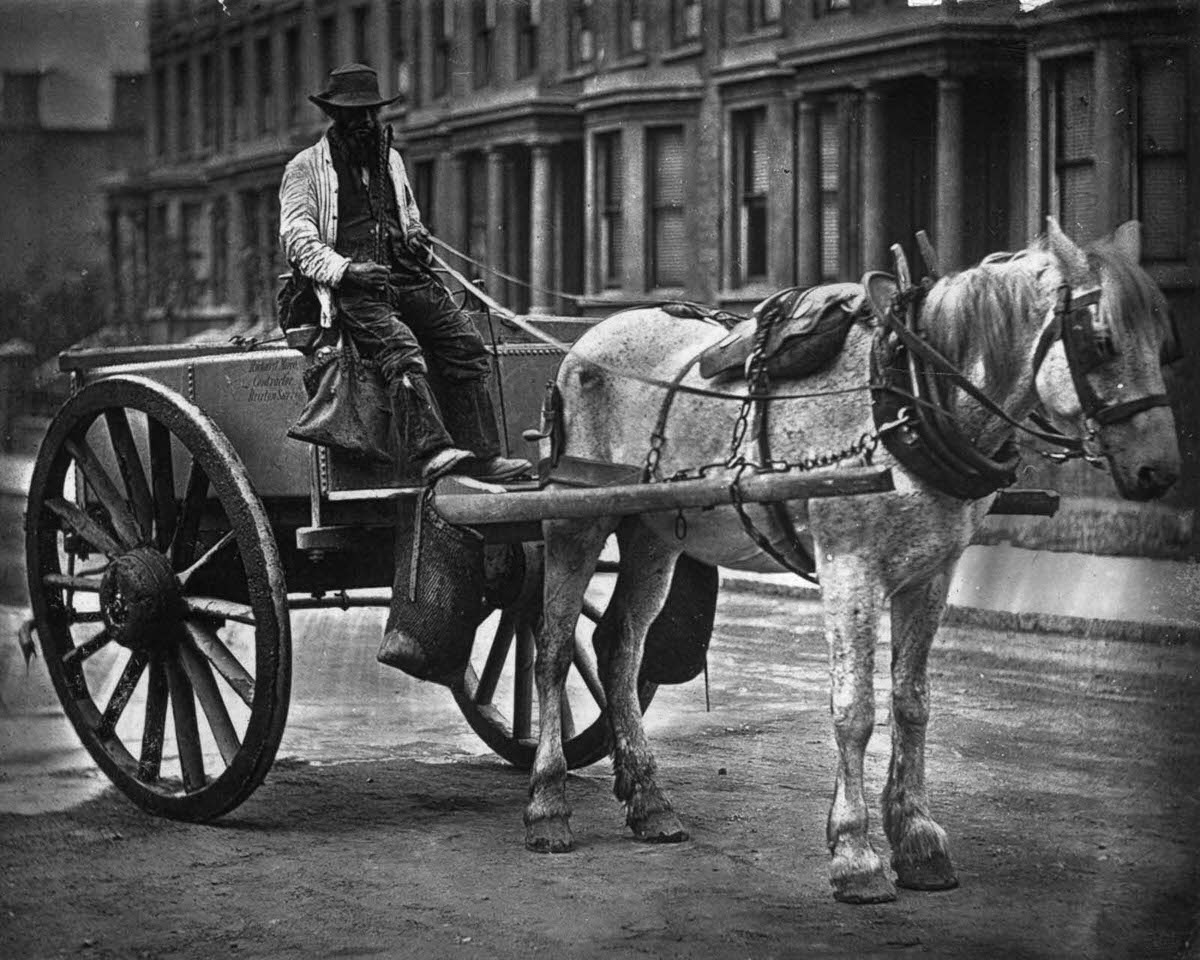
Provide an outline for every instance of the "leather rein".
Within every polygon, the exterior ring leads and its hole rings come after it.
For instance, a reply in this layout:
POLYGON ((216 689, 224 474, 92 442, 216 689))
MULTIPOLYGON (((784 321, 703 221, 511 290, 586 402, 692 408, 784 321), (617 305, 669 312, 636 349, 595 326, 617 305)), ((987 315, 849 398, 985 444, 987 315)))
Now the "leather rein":
POLYGON ((1123 422, 1146 410, 1170 404, 1165 394, 1158 393, 1116 403, 1104 403, 1089 383, 1088 373, 1117 355, 1110 336, 1096 329, 1093 312, 1100 302, 1101 289, 1094 286, 1075 295, 1067 283, 1059 287, 1053 316, 1040 333, 1032 361, 1035 379, 1052 345, 1061 339, 1074 386, 1090 430, 1087 438, 1066 436, 1036 413, 1030 417, 1041 429, 1022 424, 961 373, 956 366, 915 331, 916 319, 929 287, 925 284, 898 291, 888 309, 877 312, 882 328, 872 352, 872 388, 875 421, 883 422, 907 413, 907 426, 884 437, 885 446, 908 468, 939 489, 963 499, 978 499, 1014 482, 1018 452, 1011 438, 993 455, 983 453, 961 432, 946 405, 946 387, 952 384, 1010 426, 1065 452, 1046 455, 1056 461, 1079 458, 1097 461, 1086 446, 1100 427, 1123 422))

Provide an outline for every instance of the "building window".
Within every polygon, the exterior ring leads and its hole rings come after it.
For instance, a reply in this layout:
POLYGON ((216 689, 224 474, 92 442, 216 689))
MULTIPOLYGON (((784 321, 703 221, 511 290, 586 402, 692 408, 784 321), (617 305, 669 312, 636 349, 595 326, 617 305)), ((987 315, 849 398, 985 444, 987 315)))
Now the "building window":
POLYGON ((247 125, 243 50, 239 43, 229 48, 229 72, 231 88, 231 104, 233 112, 233 139, 237 141, 245 139, 248 132, 247 125))
POLYGON ((745 21, 747 31, 753 31, 773 27, 779 25, 781 13, 781 0, 745 0, 745 21))
POLYGON ((841 244, 842 240, 841 217, 842 168, 839 111, 836 103, 826 103, 820 109, 818 117, 820 214, 820 264, 821 278, 829 282, 841 279, 841 244))
MULTIPOLYGON (((40 126, 40 90, 42 74, 38 72, 5 71, 3 79, 3 100, 2 119, 7 126, 30 128, 40 126)), ((156 73, 156 77, 160 77, 162 82, 157 83, 160 104, 165 97, 165 76, 160 68, 156 73)), ((159 127, 161 139, 161 132, 166 125, 159 127)), ((163 112, 165 122, 165 106, 163 112)))
POLYGON ((645 47, 645 24, 643 6, 643 0, 620 0, 618 17, 619 47, 622 57, 641 53, 645 47))
POLYGON ((1080 243, 1096 237, 1095 209, 1096 201, 1093 135, 1093 64, 1090 55, 1046 63, 1045 92, 1045 138, 1048 161, 1046 167, 1049 181, 1047 187, 1048 212, 1056 216, 1066 232, 1080 243))
POLYGON ((767 275, 767 207, 768 155, 766 140, 766 110, 762 107, 733 113, 732 118, 732 151, 733 197, 731 221, 733 225, 733 279, 736 286, 752 281, 765 279, 767 275))
POLYGON ((569 16, 569 63, 572 68, 578 68, 591 64, 595 56, 592 16, 592 0, 573 0, 569 16))
MULTIPOLYGON (((411 98, 412 92, 412 80, 406 51, 406 31, 409 27, 404 8, 405 0, 392 0, 389 10, 389 48, 393 72, 395 93, 411 98)), ((418 14, 412 18, 412 26, 419 27, 420 18, 418 14)))
POLYGON ((213 199, 210 212, 211 224, 210 228, 211 250, 211 276, 210 287, 214 304, 226 302, 228 294, 228 210, 225 196, 219 195, 213 199))
POLYGON ((371 60, 369 43, 370 35, 370 7, 365 5, 352 8, 352 33, 353 41, 352 58, 354 62, 371 65, 371 60))
POLYGON ((620 287, 622 282, 622 256, 624 241, 622 198, 624 193, 624 173, 621 149, 621 136, 618 131, 598 135, 595 139, 595 196, 598 262, 597 267, 598 285, 605 288, 620 287))
POLYGON ((271 36, 262 36, 255 41, 257 106, 258 110, 257 122, 258 132, 264 132, 272 130, 276 127, 273 65, 271 36))
POLYGON ((302 113, 304 86, 300 29, 294 26, 288 28, 284 35, 284 47, 287 107, 287 122, 289 126, 299 123, 302 113))
POLYGON ((671 18, 671 43, 673 47, 679 47, 699 40, 701 35, 702 9, 701 0, 671 0, 670 14, 671 18))
POLYGON ((1137 135, 1135 188, 1137 192, 1134 208, 1142 225, 1142 254, 1145 261, 1181 261, 1186 259, 1188 194, 1187 117, 1186 48, 1163 49, 1140 50, 1136 63, 1138 71, 1136 129, 1137 135))
POLYGON ((467 252, 473 259, 485 263, 489 262, 487 239, 488 227, 487 209, 488 205, 487 176, 486 160, 482 153, 472 153, 467 156, 465 167, 466 187, 465 222, 467 245, 467 252))
POLYGON ((199 77, 202 117, 200 119, 201 148, 205 151, 212 150, 217 144, 219 121, 219 100, 216 95, 216 83, 218 72, 215 68, 214 56, 207 52, 201 55, 199 62, 199 77))
POLYGON ((431 7, 431 23, 433 42, 433 67, 432 94, 434 98, 444 97, 450 90, 450 65, 453 7, 447 0, 433 0, 431 7))
POLYGON ((178 118, 176 149, 179 156, 188 158, 192 153, 192 140, 193 118, 191 92, 191 81, 190 64, 186 59, 177 64, 176 71, 177 114, 178 118))
MULTIPOLYGON (((155 155, 162 157, 166 152, 166 127, 167 107, 166 72, 164 68, 160 66, 153 72, 153 102, 152 127, 151 134, 155 155)), ((10 87, 10 75, 5 76, 5 117, 8 118, 8 98, 10 87)))
POLYGON ((474 86, 478 88, 489 84, 493 78, 493 49, 496 20, 496 0, 473 0, 472 8, 473 28, 473 76, 474 86))
POLYGON ((524 77, 532 74, 538 69, 538 32, 542 0, 518 0, 516 21, 517 37, 517 76, 524 77))
POLYGON ((320 83, 323 87, 330 73, 334 69, 337 46, 337 21, 336 14, 328 14, 320 18, 318 25, 318 61, 320 73, 320 83))
POLYGON ((683 207, 685 170, 684 132, 682 127, 667 127, 647 130, 648 165, 650 177, 648 202, 650 245, 649 279, 653 288, 681 287, 687 284, 688 248, 683 207))
POLYGON ((261 266, 262 262, 260 240, 262 229, 259 191, 255 190, 244 190, 239 192, 242 228, 242 249, 234 253, 242 269, 242 289, 243 297, 240 305, 247 316, 256 315, 260 290, 261 266))
POLYGON ((412 187, 415 200, 419 209, 422 222, 431 232, 435 232, 434 226, 435 166, 435 160, 423 160, 414 163, 412 171, 412 187))

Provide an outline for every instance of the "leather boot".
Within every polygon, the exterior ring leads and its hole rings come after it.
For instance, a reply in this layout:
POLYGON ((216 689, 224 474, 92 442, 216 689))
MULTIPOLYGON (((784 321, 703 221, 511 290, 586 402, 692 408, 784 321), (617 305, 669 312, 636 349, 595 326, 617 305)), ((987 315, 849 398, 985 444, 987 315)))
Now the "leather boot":
POLYGON ((496 415, 486 380, 447 381, 442 392, 445 424, 454 440, 455 446, 470 450, 475 456, 474 460, 464 463, 458 472, 484 480, 502 481, 511 480, 532 470, 532 464, 526 459, 503 457, 496 415))
POLYGON ((394 384, 392 397, 393 419, 398 435, 398 449, 403 457, 420 472, 420 465, 437 451, 453 446, 450 435, 443 423, 438 403, 424 374, 410 371, 403 374, 394 384))

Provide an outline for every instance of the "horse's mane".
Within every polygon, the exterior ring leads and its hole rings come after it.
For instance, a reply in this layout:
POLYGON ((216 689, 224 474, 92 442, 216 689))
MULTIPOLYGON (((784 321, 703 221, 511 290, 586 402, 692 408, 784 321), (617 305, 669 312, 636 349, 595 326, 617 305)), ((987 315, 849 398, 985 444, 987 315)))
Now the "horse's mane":
MULTIPOLYGON (((1043 276, 1054 264, 1044 237, 1022 252, 990 254, 980 264, 939 280, 928 293, 919 326, 927 340, 960 369, 975 361, 983 366, 986 386, 1010 382, 1025 359, 1014 347, 1025 323, 1040 322, 1050 304, 1057 278, 1048 282, 1043 276)), ((1143 324, 1149 322, 1165 335, 1169 321, 1165 298, 1147 274, 1106 238, 1086 247, 1090 267, 1103 281, 1102 312, 1117 336, 1137 336, 1143 324)))
POLYGON ((920 317, 920 333, 959 369, 972 362, 979 362, 985 372, 986 386, 1011 381, 1023 359, 1013 347, 1022 329, 1047 296, 1039 281, 1049 262, 1038 247, 1012 254, 993 254, 976 266, 939 280, 929 291, 920 317))

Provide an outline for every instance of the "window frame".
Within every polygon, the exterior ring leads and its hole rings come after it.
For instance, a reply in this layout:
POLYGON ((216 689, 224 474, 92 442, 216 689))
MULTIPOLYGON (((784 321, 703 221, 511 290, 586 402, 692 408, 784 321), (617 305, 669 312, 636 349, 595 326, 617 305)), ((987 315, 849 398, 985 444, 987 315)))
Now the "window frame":
POLYGON ((624 192, 618 185, 623 186, 623 139, 621 129, 607 129, 593 135, 593 152, 595 168, 595 224, 596 258, 595 285, 598 290, 609 290, 622 288, 624 280, 624 263, 620 244, 624 234, 624 192))
POLYGON ((735 289, 768 282, 770 274, 770 191, 769 160, 764 182, 759 190, 752 190, 756 152, 755 146, 764 151, 768 150, 768 111, 765 102, 740 107, 729 112, 729 186, 730 192, 727 205, 730 225, 730 287, 735 289), (762 218, 761 250, 751 248, 750 220, 758 216, 762 218), (757 129, 763 140, 762 145, 757 145, 755 135, 757 117, 757 129), (751 269, 757 266, 761 256, 761 270, 751 269), (749 263, 753 254, 755 263, 749 263))
POLYGON ((658 229, 661 219, 666 216, 677 218, 685 234, 687 230, 686 201, 688 184, 685 179, 681 185, 680 199, 676 201, 665 201, 657 196, 657 179, 655 171, 658 157, 657 149, 663 138, 674 135, 678 137, 681 154, 686 163, 688 144, 688 129, 686 123, 649 125, 644 129, 645 143, 645 257, 646 277, 648 289, 657 290, 680 290, 686 288, 689 281, 686 264, 681 264, 678 282, 663 282, 659 268, 658 229))

